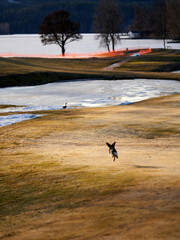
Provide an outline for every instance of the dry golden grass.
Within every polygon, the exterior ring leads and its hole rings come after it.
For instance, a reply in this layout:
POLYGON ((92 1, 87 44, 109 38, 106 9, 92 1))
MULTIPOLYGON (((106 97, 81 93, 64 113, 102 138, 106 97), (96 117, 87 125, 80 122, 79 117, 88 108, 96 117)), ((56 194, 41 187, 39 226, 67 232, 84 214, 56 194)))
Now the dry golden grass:
POLYGON ((151 78, 154 79, 169 79, 180 80, 180 74, 170 72, 174 70, 179 70, 180 66, 180 50, 153 50, 153 52, 131 60, 114 69, 111 71, 104 71, 103 69, 108 66, 124 59, 125 57, 120 56, 103 58, 77 59, 56 59, 34 58, 0 58, 0 87, 30 85, 38 85, 52 82, 65 80, 94 78, 117 79, 151 78))
POLYGON ((16 240, 44 240, 48 239, 59 240, 83 239, 104 240, 139 240, 143 239, 154 240, 178 240, 180 236, 179 226, 180 216, 179 212, 180 182, 179 173, 180 169, 179 162, 179 147, 180 127, 179 123, 180 109, 180 95, 153 99, 126 106, 119 106, 104 108, 94 108, 50 111, 46 111, 42 117, 0 128, 0 224, 0 239, 6 240, 11 239, 16 240), (105 141, 116 141, 119 158, 114 163, 108 153, 105 141))
POLYGON ((84 59, 56 59, 34 58, 0 58, 0 76, 6 76, 12 74, 26 73, 33 72, 85 72, 96 71, 106 66, 111 64, 115 61, 119 61, 123 58, 121 57, 116 57, 112 58, 104 58, 100 59, 96 58, 84 59))

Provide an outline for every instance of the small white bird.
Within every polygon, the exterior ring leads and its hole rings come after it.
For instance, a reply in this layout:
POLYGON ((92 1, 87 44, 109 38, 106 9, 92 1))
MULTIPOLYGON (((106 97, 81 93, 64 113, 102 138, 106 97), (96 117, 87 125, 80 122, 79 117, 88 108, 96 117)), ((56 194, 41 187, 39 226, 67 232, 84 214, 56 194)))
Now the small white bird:
POLYGON ((112 156, 113 157, 113 161, 115 161, 115 158, 118 158, 117 149, 116 151, 115 146, 116 142, 112 143, 114 144, 109 144, 107 141, 106 143, 109 148, 109 152, 112 156))

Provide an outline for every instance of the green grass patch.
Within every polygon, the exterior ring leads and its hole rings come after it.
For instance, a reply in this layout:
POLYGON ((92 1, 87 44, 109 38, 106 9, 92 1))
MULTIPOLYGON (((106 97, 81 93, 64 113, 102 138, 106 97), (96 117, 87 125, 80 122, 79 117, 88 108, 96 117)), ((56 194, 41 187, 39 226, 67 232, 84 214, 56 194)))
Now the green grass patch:
POLYGON ((159 62, 147 61, 146 62, 142 61, 130 61, 130 62, 123 64, 120 68, 121 70, 132 71, 146 71, 144 72, 149 71, 147 72, 152 71, 153 71, 157 69, 157 67, 162 66, 164 66, 164 63, 163 62, 159 62))

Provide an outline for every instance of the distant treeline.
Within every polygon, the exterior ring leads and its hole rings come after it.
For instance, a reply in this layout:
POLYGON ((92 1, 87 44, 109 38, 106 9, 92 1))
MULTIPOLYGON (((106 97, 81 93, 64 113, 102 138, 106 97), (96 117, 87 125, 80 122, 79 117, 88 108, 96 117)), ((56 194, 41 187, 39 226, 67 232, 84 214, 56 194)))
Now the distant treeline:
MULTIPOLYGON (((63 9, 69 12, 72 20, 80 22, 81 27, 80 29, 81 33, 90 33, 94 32, 93 27, 93 18, 94 12, 97 6, 98 0, 35 0, 16 0, 13 2, 19 2, 18 4, 14 3, 8 3, 8 0, 1 0, 0 5, 0 34, 12 34, 19 33, 23 34, 38 33, 38 27, 41 23, 43 18, 49 13, 58 10, 63 9)), ((120 3, 121 14, 123 18, 122 25, 122 31, 127 31, 128 27, 132 24, 134 16, 134 10, 137 5, 143 7, 147 7, 151 6, 154 0, 116 0, 120 3)))
POLYGON ((131 29, 139 33, 141 38, 159 38, 164 39, 164 43, 167 38, 175 40, 180 40, 180 0, 156 0, 153 5, 148 7, 136 6, 134 14, 134 18, 133 23, 131 27, 131 29))

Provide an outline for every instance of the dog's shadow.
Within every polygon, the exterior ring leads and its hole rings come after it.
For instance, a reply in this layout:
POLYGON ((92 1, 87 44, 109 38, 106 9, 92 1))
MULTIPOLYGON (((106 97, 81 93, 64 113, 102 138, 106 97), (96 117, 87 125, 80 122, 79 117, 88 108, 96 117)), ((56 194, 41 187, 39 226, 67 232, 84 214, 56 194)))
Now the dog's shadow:
POLYGON ((132 165, 137 168, 141 168, 154 169, 158 169, 163 167, 150 166, 146 166, 136 165, 132 165))

